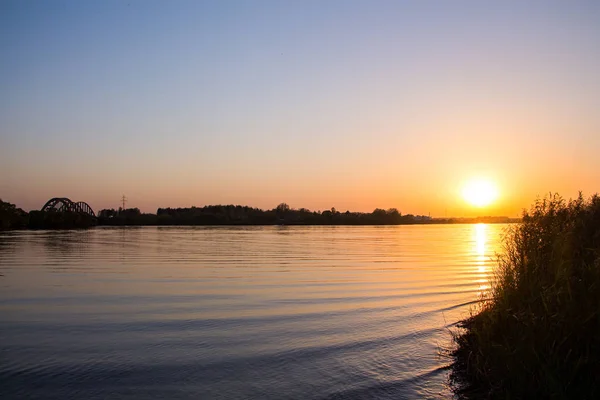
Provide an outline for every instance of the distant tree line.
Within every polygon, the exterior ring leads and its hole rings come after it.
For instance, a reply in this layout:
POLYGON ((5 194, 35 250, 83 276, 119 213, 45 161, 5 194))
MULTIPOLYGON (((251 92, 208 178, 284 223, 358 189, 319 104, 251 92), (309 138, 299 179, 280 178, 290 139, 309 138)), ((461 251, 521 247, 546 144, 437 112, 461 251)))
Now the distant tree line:
POLYGON ((20 229, 28 227, 28 213, 17 207, 13 204, 5 202, 0 199, 0 229, 20 229))
POLYGON ((305 208, 294 209, 284 202, 273 209, 268 210, 238 205, 212 205, 201 207, 177 208, 159 208, 155 214, 141 213, 139 209, 109 209, 101 210, 98 214, 98 224, 103 225, 275 225, 279 224, 292 225, 389 225, 404 224, 429 223, 433 220, 426 216, 402 215, 397 209, 393 208, 386 210, 377 208, 372 213, 352 212, 341 212, 333 208, 323 211, 312 211, 305 208))
POLYGON ((88 228, 97 225, 97 219, 89 214, 74 212, 62 212, 54 210, 48 211, 33 211, 29 212, 28 225, 29 229, 77 229, 88 228))
POLYGON ((86 228, 97 225, 116 226, 194 225, 378 225, 475 223, 479 222, 492 223, 516 221, 505 217, 491 217, 435 219, 422 215, 402 214, 396 208, 384 209, 377 208, 370 213, 345 211, 341 212, 333 208, 323 211, 312 211, 306 208, 294 209, 284 202, 272 209, 268 210, 238 205, 210 205, 202 207, 176 208, 159 208, 155 214, 142 212, 137 208, 121 209, 103 209, 94 217, 85 213, 51 211, 32 211, 28 213, 12 204, 0 200, 0 229, 65 229, 86 228))

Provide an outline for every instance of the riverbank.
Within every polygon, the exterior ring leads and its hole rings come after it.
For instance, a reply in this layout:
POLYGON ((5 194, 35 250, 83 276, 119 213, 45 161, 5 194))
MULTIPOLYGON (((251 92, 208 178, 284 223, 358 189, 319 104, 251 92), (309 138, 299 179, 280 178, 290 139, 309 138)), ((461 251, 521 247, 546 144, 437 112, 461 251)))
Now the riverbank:
MULTIPOLYGON (((267 210, 237 205, 212 205, 201 207, 179 208, 159 208, 155 214, 141 212, 138 208, 122 209, 104 209, 95 214, 55 208, 26 212, 12 204, 0 201, 0 229, 65 229, 86 228, 94 226, 252 226, 285 225, 396 225, 476 223, 505 223, 516 222, 520 220, 503 216, 485 216, 473 218, 434 218, 423 215, 403 214, 394 208, 385 210, 379 208, 370 213, 349 211, 341 212, 333 208, 323 211, 312 211, 305 208, 294 209, 283 203, 271 210, 267 210)), ((69 199, 56 199, 64 201, 69 199)))
POLYGON ((600 367, 600 198, 596 195, 587 200, 580 196, 577 200, 566 202, 558 196, 536 202, 529 212, 524 213, 522 224, 515 225, 505 239, 504 252, 500 255, 498 272, 488 297, 473 316, 462 323, 462 330, 455 335, 456 348, 452 354, 454 360, 451 378, 458 394, 465 398, 512 399, 527 398, 597 398, 600 393, 600 383, 597 378, 600 367))

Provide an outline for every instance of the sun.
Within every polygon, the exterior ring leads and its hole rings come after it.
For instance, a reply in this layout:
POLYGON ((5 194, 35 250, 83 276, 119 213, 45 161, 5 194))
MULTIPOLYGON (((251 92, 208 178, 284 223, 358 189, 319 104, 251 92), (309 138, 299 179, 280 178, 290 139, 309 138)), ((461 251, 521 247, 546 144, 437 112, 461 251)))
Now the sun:
POLYGON ((484 207, 489 205, 495 201, 498 196, 498 192, 494 183, 485 179, 476 179, 468 182, 464 187, 462 193, 465 200, 472 205, 478 207, 484 207))

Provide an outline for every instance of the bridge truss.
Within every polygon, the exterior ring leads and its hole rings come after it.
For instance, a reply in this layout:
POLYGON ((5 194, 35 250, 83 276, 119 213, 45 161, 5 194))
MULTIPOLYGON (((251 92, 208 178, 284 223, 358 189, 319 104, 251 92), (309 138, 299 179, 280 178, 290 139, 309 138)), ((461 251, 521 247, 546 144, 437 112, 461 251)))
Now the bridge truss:
POLYGON ((67 198, 52 198, 46 202, 46 204, 42 207, 41 211, 73 212, 77 213, 81 213, 90 215, 94 217, 96 216, 93 210, 87 203, 83 202, 74 202, 67 198))

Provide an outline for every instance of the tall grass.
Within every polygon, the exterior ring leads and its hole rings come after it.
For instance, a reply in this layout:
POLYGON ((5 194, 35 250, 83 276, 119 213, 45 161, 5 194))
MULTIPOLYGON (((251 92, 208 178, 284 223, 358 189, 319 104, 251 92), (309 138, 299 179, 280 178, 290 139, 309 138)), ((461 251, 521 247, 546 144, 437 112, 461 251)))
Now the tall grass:
POLYGON ((463 330, 455 335, 456 348, 452 353, 454 360, 451 377, 458 394, 465 398, 511 399, 528 398, 584 399, 600 398, 600 198, 597 194, 586 200, 580 194, 576 200, 565 201, 557 194, 536 202, 529 211, 524 212, 522 224, 512 227, 505 239, 503 251, 498 260, 498 270, 488 299, 482 303, 476 314, 462 323, 463 330))

